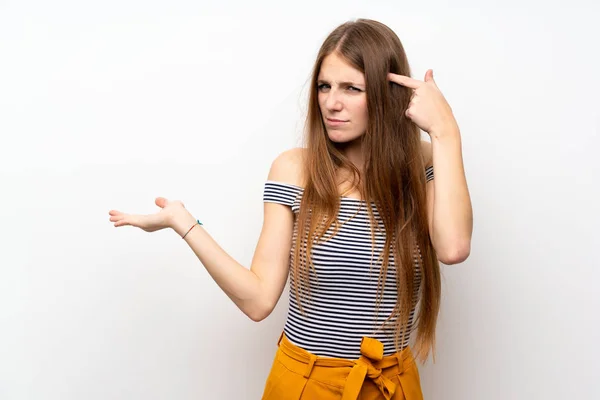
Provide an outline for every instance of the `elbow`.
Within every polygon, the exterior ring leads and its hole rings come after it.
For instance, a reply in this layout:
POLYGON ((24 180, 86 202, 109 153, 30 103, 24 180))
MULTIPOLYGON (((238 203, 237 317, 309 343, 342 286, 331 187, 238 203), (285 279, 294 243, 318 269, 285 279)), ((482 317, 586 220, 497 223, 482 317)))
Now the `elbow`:
POLYGON ((471 248, 470 240, 466 240, 448 247, 445 251, 438 253, 438 258, 443 264, 448 265, 452 265, 459 264, 463 262, 468 258, 470 254, 471 248))
POLYGON ((250 312, 246 314, 252 321, 256 322, 260 322, 266 318, 271 314, 269 313, 250 312))
POLYGON ((266 304, 260 304, 262 305, 257 305, 247 310, 245 313, 252 321, 256 322, 260 322, 268 317, 272 312, 274 308, 274 305, 266 304))

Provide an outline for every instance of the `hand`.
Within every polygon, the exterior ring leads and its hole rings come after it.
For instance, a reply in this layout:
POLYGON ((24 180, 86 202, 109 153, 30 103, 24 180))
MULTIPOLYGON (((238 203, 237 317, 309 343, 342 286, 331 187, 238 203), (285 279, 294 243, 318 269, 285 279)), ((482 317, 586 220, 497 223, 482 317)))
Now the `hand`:
POLYGON ((155 204, 161 208, 161 209, 158 213, 146 215, 128 214, 115 210, 109 211, 110 219, 111 222, 115 222, 114 227, 127 226, 127 225, 137 227, 147 232, 154 232, 163 229, 172 227, 172 222, 175 216, 187 212, 182 202, 178 200, 174 200, 170 201, 163 197, 159 197, 155 199, 155 204))
POLYGON ((388 79, 397 84, 413 89, 413 93, 410 104, 405 113, 418 127, 429 134, 433 131, 442 127, 450 123, 456 124, 451 107, 446 100, 433 79, 433 72, 430 68, 426 73, 424 82, 406 76, 390 73, 388 75, 388 79))

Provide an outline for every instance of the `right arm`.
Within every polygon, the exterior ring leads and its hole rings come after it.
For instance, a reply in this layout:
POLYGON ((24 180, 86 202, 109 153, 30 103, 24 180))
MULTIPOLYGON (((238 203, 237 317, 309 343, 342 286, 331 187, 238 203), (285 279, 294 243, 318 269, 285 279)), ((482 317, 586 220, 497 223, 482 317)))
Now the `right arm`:
MULTIPOLYGON (((293 214, 289 206, 273 203, 265 202, 263 226, 251 264, 250 270, 244 267, 223 250, 202 226, 196 226, 184 239, 217 284, 240 309, 245 314, 254 321, 260 321, 267 317, 275 307, 286 284, 289 268, 289 259, 293 233, 293 214)), ((272 163, 268 178, 269 180, 294 183, 298 180, 298 148, 281 153, 272 163)), ((172 216, 170 227, 182 237, 197 220, 182 207, 182 211, 172 216)))

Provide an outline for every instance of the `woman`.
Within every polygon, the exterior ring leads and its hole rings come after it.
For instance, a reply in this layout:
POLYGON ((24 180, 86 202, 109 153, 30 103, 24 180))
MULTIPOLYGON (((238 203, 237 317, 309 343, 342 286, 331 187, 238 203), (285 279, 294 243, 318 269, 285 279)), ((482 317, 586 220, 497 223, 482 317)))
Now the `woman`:
POLYGON ((314 67, 306 127, 306 146, 285 151, 273 161, 264 190, 264 224, 250 269, 244 268, 221 249, 179 200, 155 199, 161 211, 153 215, 129 215, 114 210, 109 213, 115 226, 133 225, 149 232, 170 227, 183 237, 223 291, 255 322, 266 318, 276 306, 289 276, 291 288, 288 316, 262 399, 422 399, 416 358, 424 362, 434 348, 436 323, 440 300, 440 275, 438 259, 446 264, 457 264, 469 257, 472 228, 472 210, 463 168, 459 128, 429 69, 423 81, 411 79, 409 65, 401 42, 389 27, 375 21, 362 19, 340 25, 324 41, 314 67), (430 134, 431 142, 421 141, 419 128, 430 134), (414 347, 407 343, 412 332, 416 331, 414 347))

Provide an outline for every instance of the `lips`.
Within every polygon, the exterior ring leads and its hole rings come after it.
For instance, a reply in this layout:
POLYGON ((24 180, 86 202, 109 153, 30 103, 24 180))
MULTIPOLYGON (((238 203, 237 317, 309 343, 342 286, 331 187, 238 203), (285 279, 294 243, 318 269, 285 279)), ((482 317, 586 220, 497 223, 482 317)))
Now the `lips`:
POLYGON ((348 121, 337 119, 326 118, 326 120, 325 122, 327 126, 334 127, 341 126, 347 123, 348 121))

